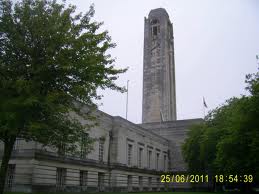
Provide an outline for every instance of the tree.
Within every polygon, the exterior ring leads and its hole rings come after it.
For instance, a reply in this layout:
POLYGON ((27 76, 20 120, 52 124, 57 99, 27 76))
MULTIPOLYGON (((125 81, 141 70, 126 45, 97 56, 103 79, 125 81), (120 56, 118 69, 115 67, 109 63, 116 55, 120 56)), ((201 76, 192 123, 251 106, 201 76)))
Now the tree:
POLYGON ((197 125, 193 125, 188 132, 187 137, 188 137, 185 142, 183 146, 183 156, 185 157, 185 161, 187 162, 190 171, 196 174, 201 173, 204 169, 204 165, 197 156, 200 156, 200 150, 201 150, 200 146, 201 146, 199 141, 201 140, 204 128, 203 124, 195 124, 197 125))
MULTIPOLYGON (((122 92, 126 89, 115 84, 118 74, 123 73, 127 69, 116 69, 113 65, 115 61, 107 52, 110 48, 115 47, 107 31, 100 32, 100 23, 91 20, 94 15, 94 9, 92 5, 86 14, 76 14, 76 7, 71 5, 66 6, 64 2, 60 4, 53 0, 23 0, 13 5, 11 0, 0 1, 0 139, 4 145, 4 150, 0 172, 0 193, 3 193, 6 171, 15 141, 17 137, 30 141, 36 141, 49 146, 58 147, 62 144, 68 152, 75 152, 77 147, 75 142, 79 142, 81 135, 85 129, 91 127, 91 125, 82 126, 70 113, 74 112, 80 114, 80 106, 77 102, 85 104, 89 107, 95 107, 93 100, 102 98, 97 93, 98 88, 104 89, 108 88, 122 92)), ((91 114, 83 115, 88 119, 92 119, 91 114)))
MULTIPOLYGON (((210 172, 211 174, 238 175, 238 177, 245 175, 253 175, 254 180, 252 181, 255 183, 259 181, 259 169, 258 165, 259 161, 259 119, 259 71, 255 74, 251 74, 246 77, 247 89, 250 93, 250 95, 237 98, 235 97, 227 100, 225 104, 211 111, 206 117, 204 123, 191 128, 183 148, 184 157, 189 167, 190 171, 195 172, 210 172)), ((234 182, 235 185, 246 191, 251 189, 252 184, 244 184, 240 182, 234 182)))

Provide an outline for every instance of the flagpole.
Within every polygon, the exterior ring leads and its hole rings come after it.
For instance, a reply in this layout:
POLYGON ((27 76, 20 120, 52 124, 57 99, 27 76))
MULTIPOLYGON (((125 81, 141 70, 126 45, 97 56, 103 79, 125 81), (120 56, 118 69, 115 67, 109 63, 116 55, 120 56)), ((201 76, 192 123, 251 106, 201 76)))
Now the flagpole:
POLYGON ((256 55, 256 62, 258 65, 258 69, 259 67, 259 55, 256 55))
POLYGON ((204 120, 205 118, 205 108, 203 104, 203 108, 204 120))
POLYGON ((128 90, 129 80, 127 80, 127 91, 126 104, 126 119, 127 121, 128 109, 128 90))
POLYGON ((206 104, 204 96, 203 97, 203 115, 205 120, 205 108, 207 108, 207 104, 206 104))
POLYGON ((205 111, 204 100, 204 96, 203 99, 203 105, 202 103, 203 109, 203 115, 204 117, 203 118, 205 119, 205 111))

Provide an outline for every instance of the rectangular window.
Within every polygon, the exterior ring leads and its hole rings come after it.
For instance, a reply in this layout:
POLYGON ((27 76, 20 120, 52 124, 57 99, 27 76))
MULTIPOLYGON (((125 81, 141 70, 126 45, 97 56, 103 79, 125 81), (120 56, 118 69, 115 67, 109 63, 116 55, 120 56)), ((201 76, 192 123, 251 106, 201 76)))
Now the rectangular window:
POLYGON ((88 172, 86 171, 80 171, 80 186, 83 187, 87 186, 87 180, 88 172))
POLYGON ((142 162, 143 152, 143 148, 140 147, 139 149, 138 156, 138 167, 141 168, 142 166, 142 162))
POLYGON ((103 192, 104 190, 104 173, 100 173, 102 172, 98 173, 98 188, 99 192, 103 192))
POLYGON ((152 182, 152 177, 149 177, 148 180, 148 185, 151 190, 152 182))
POLYGON ((143 177, 141 176, 139 176, 139 190, 142 191, 143 187, 143 177))
POLYGON ((148 158, 147 156, 148 160, 148 168, 151 168, 151 164, 152 160, 151 162, 152 158, 152 151, 150 150, 148 150, 148 158))
POLYGON ((157 186, 159 189, 160 185, 160 178, 157 178, 157 186))
POLYGON ((99 141, 99 161, 103 162, 101 161, 103 161, 104 149, 104 141, 105 140, 101 139, 99 141))
POLYGON ((156 155, 156 169, 159 170, 159 162, 160 154, 158 152, 156 155))
POLYGON ((167 158, 165 154, 164 156, 164 172, 166 169, 166 164, 167 160, 166 162, 167 158))
POLYGON ((66 176, 67 172, 65 168, 57 168, 56 175, 56 187, 58 191, 64 191, 66 182, 66 176))
POLYGON ((87 152, 87 143, 88 133, 83 133, 81 139, 81 158, 86 158, 87 152))
POLYGON ((127 186, 128 184, 128 191, 132 191, 132 176, 130 175, 128 175, 127 186))
POLYGON ((157 31, 158 33, 157 26, 153 26, 152 28, 152 32, 153 36, 157 36, 157 31))
POLYGON ((129 166, 133 165, 132 164, 132 154, 133 146, 130 144, 128 144, 128 148, 127 152, 128 156, 128 160, 127 161, 129 166))
POLYGON ((6 186, 9 191, 10 191, 13 185, 15 177, 15 171, 16 165, 14 164, 8 164, 7 174, 6 179, 6 186))

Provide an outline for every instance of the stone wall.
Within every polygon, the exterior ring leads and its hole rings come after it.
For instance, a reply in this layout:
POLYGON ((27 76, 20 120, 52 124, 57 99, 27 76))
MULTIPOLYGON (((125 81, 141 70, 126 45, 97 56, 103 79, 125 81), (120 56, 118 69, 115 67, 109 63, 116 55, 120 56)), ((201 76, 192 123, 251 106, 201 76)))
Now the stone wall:
POLYGON ((162 122, 150 123, 140 124, 140 126, 157 134, 169 140, 170 142, 170 149, 169 147, 170 153, 170 170, 174 172, 183 172, 187 171, 187 167, 186 164, 183 159, 182 152, 182 145, 187 137, 187 133, 191 125, 202 123, 204 121, 201 119, 188 119, 186 120, 182 120, 172 121, 162 122))

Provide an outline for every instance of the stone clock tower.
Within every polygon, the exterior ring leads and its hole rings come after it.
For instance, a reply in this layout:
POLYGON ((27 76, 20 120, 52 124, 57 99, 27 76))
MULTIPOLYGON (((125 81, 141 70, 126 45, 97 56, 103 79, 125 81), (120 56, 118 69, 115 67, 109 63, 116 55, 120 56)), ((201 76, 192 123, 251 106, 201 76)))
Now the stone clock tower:
POLYGON ((144 53, 143 76, 143 91, 142 114, 142 123, 156 122, 165 121, 171 121, 176 120, 176 108, 175 75, 174 46, 173 27, 170 21, 169 16, 165 9, 159 8, 150 11, 148 18, 145 18, 144 37, 144 53))

